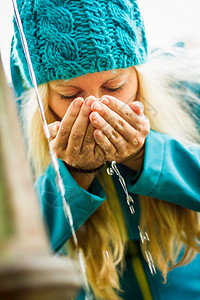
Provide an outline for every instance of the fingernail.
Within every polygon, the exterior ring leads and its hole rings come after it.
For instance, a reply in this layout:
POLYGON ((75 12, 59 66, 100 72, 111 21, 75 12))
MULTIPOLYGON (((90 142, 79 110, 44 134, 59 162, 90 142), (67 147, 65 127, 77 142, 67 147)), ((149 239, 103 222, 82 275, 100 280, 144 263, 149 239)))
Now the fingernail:
POLYGON ((102 105, 98 102, 95 102, 92 106, 92 109, 99 111, 103 110, 102 109, 102 105))
POLYGON ((144 107, 142 103, 137 101, 138 102, 134 102, 130 103, 130 106, 133 110, 138 116, 142 116, 144 111, 144 107), (138 110, 139 108, 139 112, 138 110))
POLYGON ((102 131, 100 130, 96 130, 96 133, 99 137, 102 136, 102 131))
POLYGON ((102 96, 100 100, 103 104, 108 105, 110 101, 104 96, 103 97, 102 96))
POLYGON ((96 123, 98 122, 98 115, 99 117, 98 113, 94 112, 93 112, 91 116, 93 122, 96 123))
POLYGON ((86 100, 86 103, 89 107, 96 99, 97 101, 97 98, 93 96, 89 96, 86 100))
POLYGON ((74 103, 75 107, 80 108, 82 106, 83 102, 83 98, 77 98, 74 103))
POLYGON ((56 134, 58 130, 59 130, 60 124, 61 123, 56 122, 56 124, 55 122, 53 126, 53 130, 56 134))
POLYGON ((92 117, 94 119, 96 119, 98 117, 98 113, 93 112, 92 117))
POLYGON ((143 113, 144 111, 144 107, 142 103, 141 102, 137 102, 137 103, 140 108, 143 113))

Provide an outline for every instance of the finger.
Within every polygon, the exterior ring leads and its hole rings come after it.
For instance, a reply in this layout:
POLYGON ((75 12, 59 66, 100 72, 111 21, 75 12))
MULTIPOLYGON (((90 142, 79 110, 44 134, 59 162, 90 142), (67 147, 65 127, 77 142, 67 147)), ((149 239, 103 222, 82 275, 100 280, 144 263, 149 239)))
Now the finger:
MULTIPOLYGON (((121 101, 114 97, 105 95, 107 96, 105 96, 101 97, 100 102, 102 102, 102 103, 120 116, 126 121, 133 127, 136 129, 142 129, 144 121, 143 122, 143 118, 140 117, 144 115, 143 114, 139 115, 133 111, 133 109, 127 104, 121 101)), ((104 112, 105 108, 104 106, 104 109, 101 114, 104 112)))
POLYGON ((50 138, 51 140, 55 138, 58 132, 61 122, 57 121, 49 124, 48 125, 49 132, 50 134, 50 138))
POLYGON ((101 148, 97 143, 95 140, 94 156, 95 163, 96 162, 100 163, 98 164, 101 165, 102 163, 106 163, 105 154, 101 148))
POLYGON ((144 122, 148 122, 149 121, 147 117, 144 114, 144 108, 143 104, 139 101, 133 101, 135 102, 131 102, 129 105, 132 110, 143 119, 144 122))
POLYGON ((91 122, 90 122, 87 128, 84 140, 83 139, 82 149, 81 149, 82 151, 86 150, 90 151, 94 150, 95 145, 94 132, 94 127, 91 122))
POLYGON ((75 121, 71 130, 68 142, 68 151, 69 153, 73 153, 75 150, 78 154, 81 151, 83 142, 86 134, 89 123, 89 116, 91 112, 91 101, 94 101, 98 98, 91 96, 87 98, 86 98, 75 121))
POLYGON ((143 102, 138 101, 134 101, 129 104, 129 105, 134 112, 138 115, 140 116, 143 115, 144 111, 144 107, 142 103, 143 102))
POLYGON ((55 139, 55 145, 54 143, 55 148, 58 148, 65 149, 67 144, 68 139, 73 125, 76 119, 79 114, 81 107, 83 104, 83 98, 81 98, 79 97, 72 102, 67 111, 61 122, 58 133, 55 139))
POLYGON ((116 158, 115 157, 117 151, 113 144, 111 143, 104 133, 100 130, 95 130, 94 133, 94 137, 96 142, 99 146, 103 152, 106 159, 107 160, 109 161, 116 158))
MULTIPOLYGON (((118 132, 109 124, 96 112, 93 112, 90 117, 91 121, 94 122, 95 126, 95 128, 99 129, 107 138, 112 144, 115 148, 118 153, 121 153, 126 146, 128 141, 118 132)), ((129 135, 130 140, 132 139, 133 135, 133 133, 129 135)))
MULTIPOLYGON (((132 136, 137 134, 137 129, 132 126, 118 114, 102 103, 98 102, 95 102, 91 107, 93 111, 90 116, 90 119, 93 124, 96 128, 101 129, 108 137, 108 130, 111 130, 110 135, 112 132, 111 127, 112 128, 116 129, 112 133, 116 134, 115 131, 121 135, 127 142, 131 139, 132 139, 132 136), (104 121, 102 119, 103 117, 104 121)), ((131 111, 130 107, 127 108, 131 111)), ((134 112, 131 113, 134 114, 134 112)))

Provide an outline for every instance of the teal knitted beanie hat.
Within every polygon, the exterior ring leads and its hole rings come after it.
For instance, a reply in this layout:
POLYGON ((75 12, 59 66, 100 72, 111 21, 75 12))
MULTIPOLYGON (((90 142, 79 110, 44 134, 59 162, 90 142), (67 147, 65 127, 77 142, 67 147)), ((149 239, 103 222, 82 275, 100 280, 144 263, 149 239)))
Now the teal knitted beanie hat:
MULTIPOLYGON (((147 52, 147 44, 145 36, 144 25, 136 0, 18 0, 17 2, 33 66, 38 85, 49 81, 63 79, 69 79, 80 76, 84 74, 104 71, 122 68, 127 68, 134 65, 141 64, 146 60, 147 52)), ((14 35, 12 51, 12 55, 15 65, 19 67, 21 75, 26 87, 30 87, 32 85, 17 25, 14 20, 14 35)))

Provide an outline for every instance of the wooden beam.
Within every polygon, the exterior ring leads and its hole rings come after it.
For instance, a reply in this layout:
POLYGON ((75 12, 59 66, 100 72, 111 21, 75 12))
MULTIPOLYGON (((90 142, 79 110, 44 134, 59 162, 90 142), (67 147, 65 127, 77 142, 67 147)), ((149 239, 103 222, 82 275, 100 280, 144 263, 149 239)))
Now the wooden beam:
POLYGON ((0 59, 0 299, 13 300, 41 300, 45 298, 49 300, 62 299, 71 299, 81 286, 81 281, 74 264, 70 259, 62 258, 53 258, 49 251, 50 247, 45 228, 40 215, 39 202, 33 190, 33 182, 29 165, 26 157, 24 141, 20 129, 18 117, 11 90, 8 86, 4 74, 2 64, 0 59))

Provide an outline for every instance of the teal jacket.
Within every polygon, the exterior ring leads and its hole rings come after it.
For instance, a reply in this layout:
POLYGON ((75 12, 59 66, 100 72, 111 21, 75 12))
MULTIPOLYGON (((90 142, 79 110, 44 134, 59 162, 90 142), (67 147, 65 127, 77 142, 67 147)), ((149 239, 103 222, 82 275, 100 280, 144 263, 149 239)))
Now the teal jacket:
MULTIPOLYGON (((186 266, 177 268, 169 272, 166 285, 164 284, 159 270, 155 276, 151 275, 147 265, 141 254, 139 243, 138 224, 140 216, 140 209, 137 197, 137 194, 146 195, 174 203, 192 210, 200 211, 200 146, 196 144, 192 144, 186 148, 168 135, 159 133, 151 130, 146 140, 144 164, 137 174, 132 170, 122 165, 118 165, 121 173, 125 179, 129 192, 133 197, 135 201, 134 205, 136 213, 131 215, 127 206, 125 196, 116 176, 114 174, 113 179, 123 212, 126 222, 130 243, 134 242, 136 251, 128 251, 126 258, 126 269, 121 280, 122 288, 124 291, 121 296, 127 300, 149 300, 153 299, 158 300, 189 299, 196 300, 200 300, 200 254, 191 263, 186 266), (145 286, 140 281, 142 275, 139 277, 141 265, 146 276, 145 286)), ((69 225, 63 212, 60 194, 55 183, 55 172, 50 164, 48 170, 36 181, 36 187, 41 203, 43 215, 46 222, 53 251, 60 251, 65 243, 71 235, 69 225)), ((105 192, 96 177, 93 181, 88 191, 86 191, 77 184, 70 174, 62 161, 59 161, 61 175, 63 179, 66 191, 66 198, 70 205, 74 221, 75 229, 78 229, 99 206, 106 198, 105 192)))

